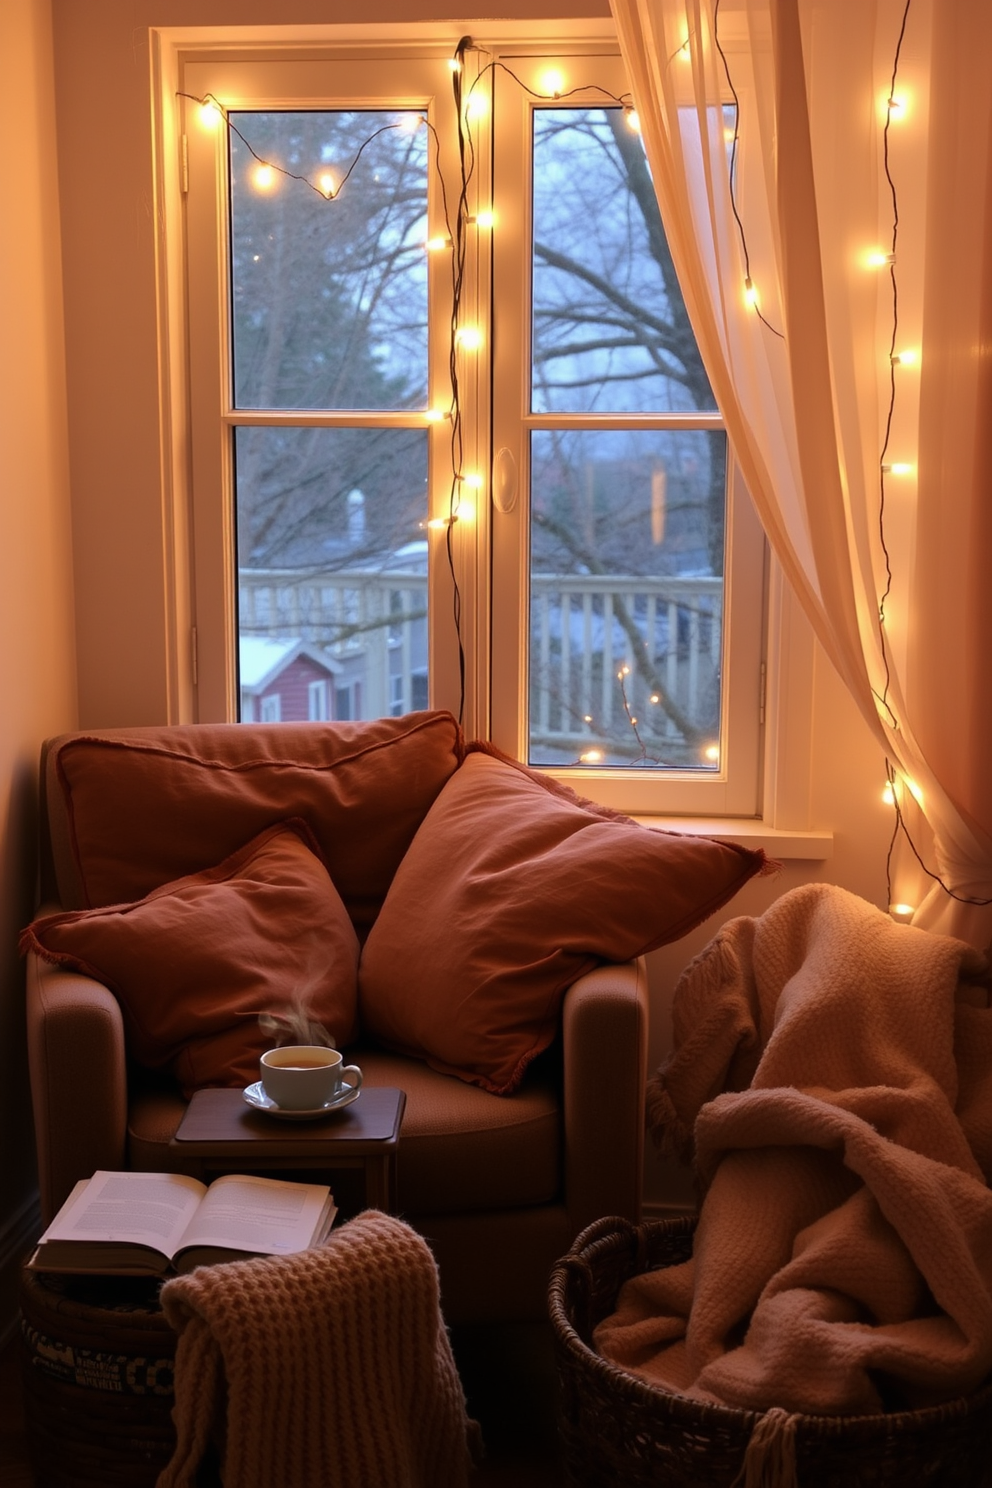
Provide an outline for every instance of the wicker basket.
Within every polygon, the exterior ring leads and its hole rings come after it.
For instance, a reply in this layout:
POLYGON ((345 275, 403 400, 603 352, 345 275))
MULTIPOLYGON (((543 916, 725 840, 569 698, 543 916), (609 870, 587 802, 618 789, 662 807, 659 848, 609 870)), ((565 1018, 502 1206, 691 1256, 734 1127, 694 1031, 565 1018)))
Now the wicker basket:
POLYGON ((173 1373, 176 1339, 157 1302, 159 1282, 145 1279, 59 1276, 25 1271, 21 1288, 22 1357, 26 1423, 37 1488, 152 1488, 176 1445, 171 1413, 174 1402, 173 1373))
MULTIPOLYGON (((602 1358, 590 1348, 593 1328, 614 1309, 622 1283, 643 1272, 682 1262, 691 1255, 694 1220, 651 1222, 636 1227, 621 1219, 606 1218, 585 1229, 552 1273, 549 1301, 561 1383, 559 1423, 566 1482, 574 1488, 731 1488, 740 1475, 753 1428, 762 1418, 759 1413, 705 1404, 660 1390, 602 1358)), ((795 1434, 797 1488, 989 1488, 992 1483, 992 1385, 991 1381, 975 1394, 930 1409, 861 1417, 799 1416, 795 1434)))

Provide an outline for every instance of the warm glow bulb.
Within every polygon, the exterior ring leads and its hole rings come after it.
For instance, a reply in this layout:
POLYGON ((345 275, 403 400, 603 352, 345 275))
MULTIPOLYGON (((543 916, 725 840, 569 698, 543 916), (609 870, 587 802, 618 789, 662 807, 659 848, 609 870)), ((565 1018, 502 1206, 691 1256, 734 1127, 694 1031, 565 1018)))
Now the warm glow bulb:
POLYGON ((914 348, 906 348, 892 355, 891 360, 894 365, 907 366, 912 366, 917 364, 919 360, 919 354, 914 348))
POLYGON ((555 68, 549 68, 540 76, 540 91, 558 99, 564 89, 565 83, 564 77, 561 71, 555 68))
POLYGON ((868 267, 877 269, 895 264, 896 260, 895 254, 887 253, 880 249, 876 249, 868 252, 865 257, 865 262, 868 267))
POLYGON ((483 339, 481 330, 473 326, 466 326, 458 329, 455 336, 456 344, 461 348, 467 350, 476 350, 481 347, 483 339))
POLYGON ((424 245, 426 250, 430 252, 435 252, 440 251, 450 246, 451 241, 449 237, 445 236, 437 236, 427 239, 424 245))
POLYGON ((252 177, 254 186, 261 191, 268 191, 275 185, 276 173, 272 165, 261 163, 256 166, 252 177))
POLYGON ((912 917, 915 911, 913 906, 909 904, 900 902, 889 905, 890 916, 900 922, 908 922, 912 917))
POLYGON ((912 464, 904 462, 897 462, 889 464, 883 464, 881 468, 883 473, 890 474, 898 476, 911 474, 913 470, 912 464))
POLYGON ((448 525, 448 518, 437 517, 429 520, 427 524, 428 528, 434 530, 444 530, 448 525))
POLYGON ((627 110, 625 116, 627 127, 633 132, 637 134, 641 133, 641 124, 639 115, 635 109, 632 108, 627 110))
POLYGON ((425 411, 425 418, 428 422, 435 423, 440 422, 447 417, 446 411, 440 408, 433 407, 425 411))
POLYGON ((318 183, 321 190, 326 197, 331 198, 335 194, 336 186, 336 180, 333 174, 329 171, 323 171, 318 178, 318 183))
POLYGON ((882 800, 887 806, 891 806, 895 804, 895 794, 891 783, 887 783, 882 792, 882 800))
POLYGON ((459 73, 462 69, 462 65, 460 59, 456 57, 448 58, 447 67, 454 73, 459 73))
POLYGON ((482 475, 476 472, 471 472, 460 477, 463 484, 468 487, 474 489, 481 489, 483 483, 483 479, 482 475))
POLYGON ((657 693, 652 693, 649 700, 652 704, 656 704, 660 703, 660 695, 657 693))
POLYGON ((491 210, 487 210, 479 213, 470 219, 478 227, 482 229, 492 229, 495 223, 495 213, 491 210))
POLYGON ((199 111, 199 120, 201 127, 210 130, 216 129, 222 118, 222 113, 220 108, 214 100, 207 98, 201 105, 199 111))
POLYGON ((399 123, 399 129, 401 133, 413 134, 417 132, 421 125, 426 123, 426 119, 423 115, 409 112, 405 112, 401 117, 399 123))
POLYGON ((719 746, 715 744, 706 747, 704 751, 704 757, 711 762, 718 762, 720 754, 719 746))
POLYGON ((584 715, 583 720, 586 723, 592 723, 593 720, 592 715, 584 715))
POLYGON ((483 92, 472 92, 469 96, 465 107, 466 117, 470 120, 479 120, 485 118, 489 112, 489 100, 483 92))
POLYGON ((601 762, 603 758, 602 750, 597 749, 591 749, 580 754, 579 758, 582 763, 593 764, 601 762))
POLYGON ((682 61, 687 63, 691 61, 691 55, 690 40, 688 36, 678 51, 678 56, 682 61))
POLYGON ((757 307, 758 299, 757 291, 750 277, 746 277, 744 284, 744 297, 747 304, 751 307, 757 307))

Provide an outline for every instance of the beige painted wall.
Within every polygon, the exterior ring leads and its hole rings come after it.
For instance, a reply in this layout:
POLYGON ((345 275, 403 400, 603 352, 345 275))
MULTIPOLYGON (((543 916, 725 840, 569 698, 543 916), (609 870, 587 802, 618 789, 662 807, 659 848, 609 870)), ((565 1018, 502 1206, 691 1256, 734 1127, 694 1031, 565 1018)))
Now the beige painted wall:
MULTIPOLYGON (((176 716, 177 701, 170 689, 167 643, 170 589, 169 518, 158 417, 157 301, 150 137, 148 25, 319 24, 336 21, 462 20, 471 29, 470 6, 376 0, 212 0, 53 0, 59 128, 59 184, 63 235, 80 717, 84 727, 159 722, 176 716)), ((834 830, 834 854, 827 862, 791 862, 778 878, 751 885, 735 902, 729 913, 758 913, 787 888, 812 879, 831 879, 882 905, 885 901, 884 865, 890 821, 880 801, 883 762, 828 664, 819 661, 813 679, 814 721, 809 822, 796 824, 834 830)), ((680 970, 718 927, 715 919, 688 938, 650 957, 652 992, 652 1066, 662 1056, 668 1036, 671 989, 680 970)), ((499 6, 500 17, 606 16, 607 0, 518 0, 499 6)), ((648 1160, 648 1197, 666 1201, 684 1192, 684 1178, 648 1160)))
POLYGON ((51 28, 48 0, 4 0, 0 8, 0 136, 4 141, 4 187, 0 202, 0 1130, 4 1134, 0 1159, 0 1334, 11 1313, 10 1264, 32 1220, 34 1163, 24 1051, 23 968, 16 949, 17 932, 32 917, 35 889, 36 784, 38 751, 42 737, 76 725, 67 443, 51 28))

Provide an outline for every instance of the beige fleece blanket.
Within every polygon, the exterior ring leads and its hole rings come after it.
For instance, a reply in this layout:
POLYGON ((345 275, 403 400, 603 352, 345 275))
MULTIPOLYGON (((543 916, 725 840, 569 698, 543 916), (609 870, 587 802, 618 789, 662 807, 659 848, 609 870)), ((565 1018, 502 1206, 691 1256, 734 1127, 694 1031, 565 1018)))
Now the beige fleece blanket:
POLYGON ((703 1196, 692 1261, 631 1280, 595 1337, 601 1354, 661 1385, 703 1400, 758 1410, 839 1414, 918 1406, 972 1391, 992 1369, 992 1196, 985 1181, 992 1170, 992 1013, 988 1008, 987 959, 962 943, 896 924, 863 900, 829 885, 809 885, 785 895, 760 919, 734 919, 688 969, 675 993, 675 1056, 651 1086, 651 1117, 664 1146, 678 1149, 693 1137, 703 1196))
POLYGON ((334 1232, 325 1246, 296 1255, 203 1267, 162 1287, 164 1312, 179 1334, 176 1361, 176 1453, 158 1481, 158 1488, 191 1488, 211 1437, 222 1440, 222 1480, 229 1488, 465 1488, 470 1467, 469 1442, 476 1428, 466 1417, 464 1397, 439 1308, 437 1269, 427 1243, 403 1222, 370 1210, 334 1232))

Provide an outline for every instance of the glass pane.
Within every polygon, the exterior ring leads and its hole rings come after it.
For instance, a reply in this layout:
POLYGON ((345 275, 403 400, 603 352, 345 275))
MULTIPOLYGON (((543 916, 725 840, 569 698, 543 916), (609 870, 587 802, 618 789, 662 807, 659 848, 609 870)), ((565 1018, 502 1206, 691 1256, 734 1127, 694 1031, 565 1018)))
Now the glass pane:
POLYGON ((427 601, 427 436, 424 430, 241 428, 235 431, 239 589, 240 718, 245 721, 276 717, 284 721, 318 717, 368 719, 427 707, 428 690, 427 601))
POLYGON ((243 408, 350 410, 425 408, 427 397, 427 294, 426 253, 428 135, 419 114, 409 111, 315 112, 298 113, 231 113, 231 245, 235 407, 243 408), (260 159, 307 179, 297 180, 260 166, 260 159), (352 163, 355 167, 339 197, 334 194, 352 163))
POLYGON ((724 432, 539 431, 532 435, 530 702, 530 763, 548 765, 631 766, 715 771, 719 767, 726 444, 724 432))
POLYGON ((629 129, 621 109, 538 109, 534 113, 532 410, 536 412, 622 413, 713 410, 716 406, 678 286, 640 138, 629 129))

